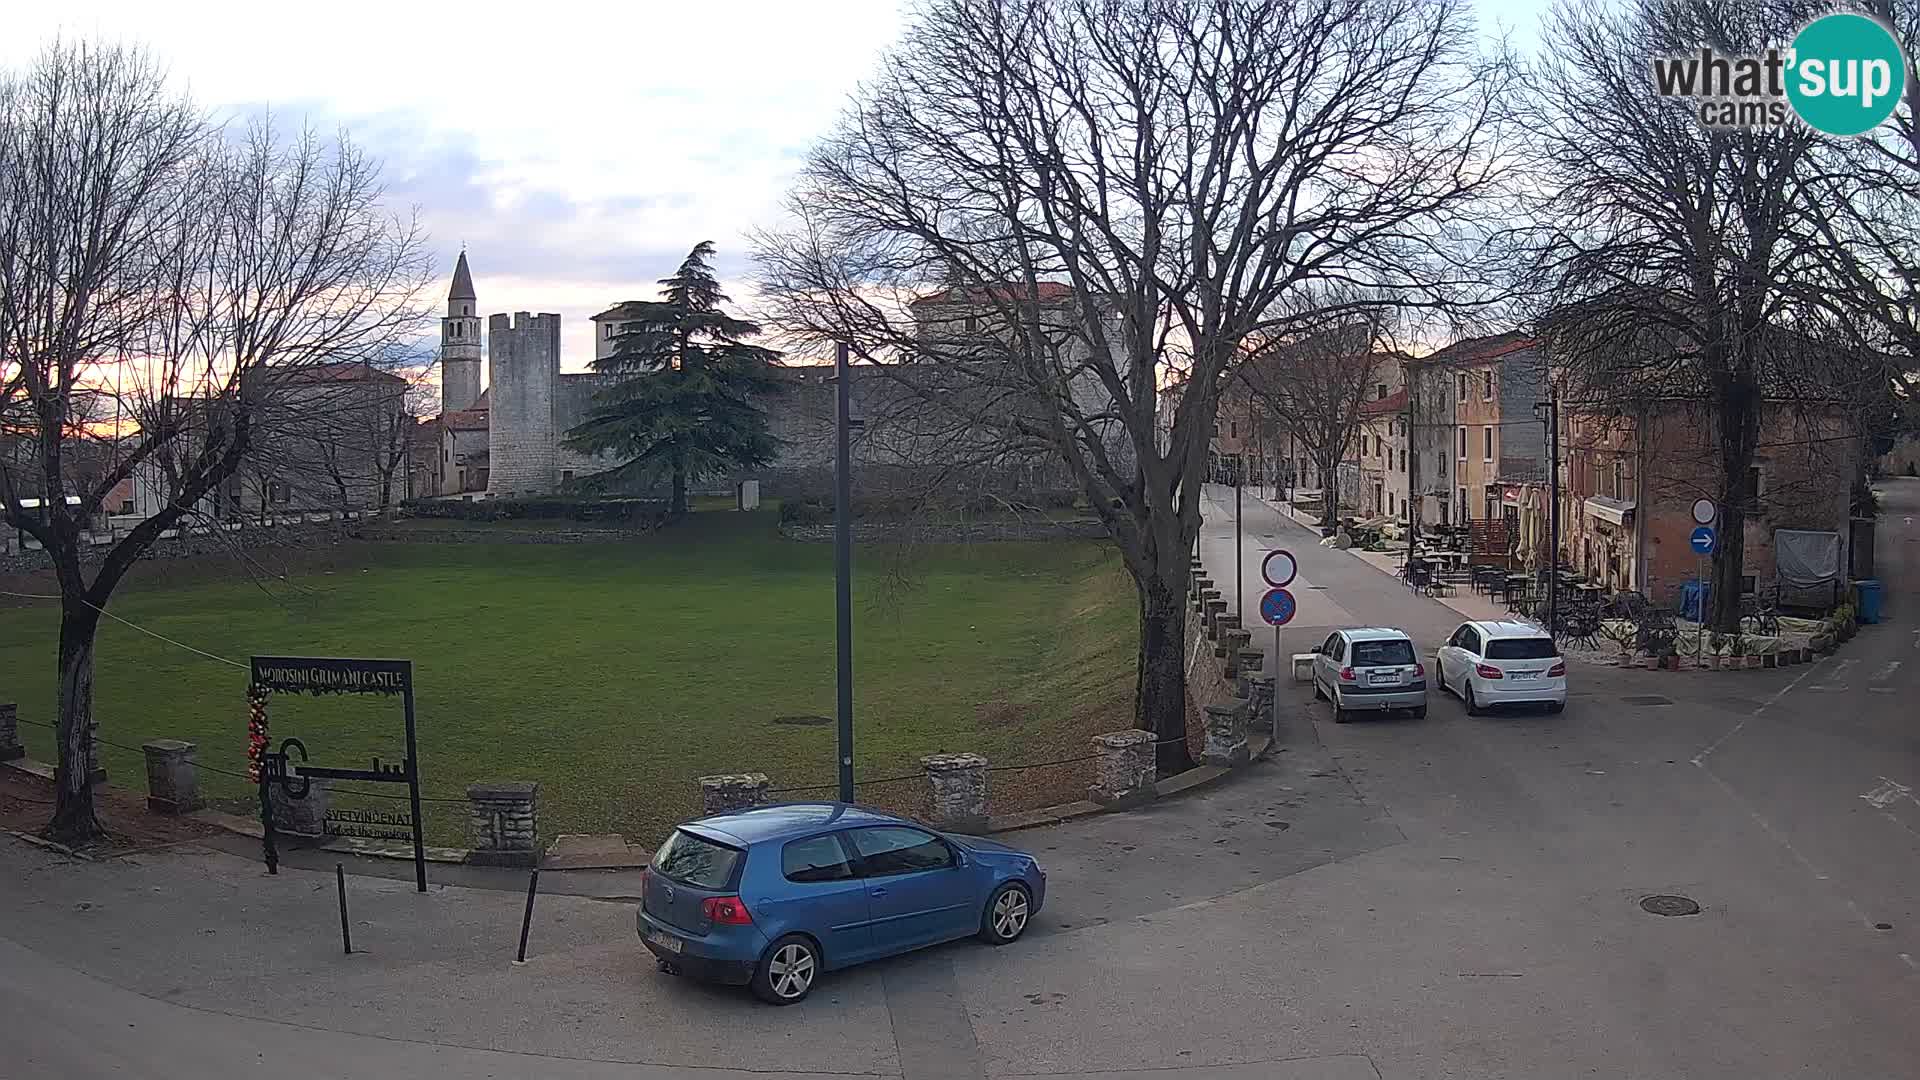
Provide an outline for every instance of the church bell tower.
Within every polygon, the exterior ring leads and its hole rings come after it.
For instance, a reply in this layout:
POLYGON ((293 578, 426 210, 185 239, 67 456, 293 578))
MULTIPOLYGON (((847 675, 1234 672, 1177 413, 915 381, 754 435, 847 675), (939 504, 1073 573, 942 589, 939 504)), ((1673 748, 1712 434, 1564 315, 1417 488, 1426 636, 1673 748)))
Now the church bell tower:
POLYGON ((441 363, 441 404, 443 413, 470 409, 480 395, 482 355, 481 322, 476 310, 477 300, 464 249, 459 255, 447 301, 446 315, 442 320, 441 363))

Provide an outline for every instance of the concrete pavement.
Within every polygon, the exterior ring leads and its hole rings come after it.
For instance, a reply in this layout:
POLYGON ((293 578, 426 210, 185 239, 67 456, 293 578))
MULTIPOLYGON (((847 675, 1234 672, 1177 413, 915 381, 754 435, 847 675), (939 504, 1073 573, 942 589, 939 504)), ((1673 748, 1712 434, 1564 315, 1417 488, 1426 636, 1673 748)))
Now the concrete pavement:
MULTIPOLYGON (((1110 1077, 1159 1068, 1172 1080, 1482 1077, 1906 1077, 1919 1059, 1920 851, 1920 740, 1913 718, 1917 549, 1905 508, 1920 509, 1920 485, 1890 486, 1879 552, 1895 622, 1864 630, 1834 661, 1773 672, 1583 671, 1566 714, 1472 717, 1437 695, 1425 721, 1371 720, 1336 726, 1295 687, 1283 690, 1281 751, 1222 785, 1149 808, 1016 835, 1050 866, 1050 903, 1027 940, 1002 950, 962 943, 832 976, 806 1005, 786 1010, 658 974, 633 939, 630 903, 577 896, 541 896, 528 965, 510 964, 522 898, 507 891, 353 879, 356 956, 340 956, 331 876, 297 868, 270 879, 250 859, 194 848, 81 864, 0 837, 0 1006, 10 1021, 0 1075, 201 1077, 290 1062, 319 1076, 665 1076, 1110 1077), (1668 919, 1642 910, 1641 898, 1671 892, 1698 900, 1702 914, 1668 919)), ((1287 541, 1301 561, 1299 650, 1330 626, 1359 622, 1400 624, 1430 649, 1460 618, 1287 521, 1249 511, 1251 535, 1287 541)), ((1202 547, 1217 580, 1230 580, 1231 525, 1211 492, 1202 547)), ((1249 540, 1244 578, 1256 590, 1260 543, 1249 540)))

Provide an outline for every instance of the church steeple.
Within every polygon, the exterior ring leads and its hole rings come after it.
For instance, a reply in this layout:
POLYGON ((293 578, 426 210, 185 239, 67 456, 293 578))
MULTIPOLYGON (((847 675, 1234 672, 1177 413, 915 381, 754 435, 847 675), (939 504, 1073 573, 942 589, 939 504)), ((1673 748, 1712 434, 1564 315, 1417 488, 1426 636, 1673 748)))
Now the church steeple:
MULTIPOLYGON (((477 300, 464 248, 458 257, 448 298, 450 303, 449 316, 457 314, 452 307, 452 302, 464 300, 471 302, 477 300)), ((470 310, 465 314, 471 314, 470 310)))
POLYGON ((447 301, 447 312, 442 321, 441 368, 441 402, 443 413, 469 409, 480 394, 480 370, 482 359, 480 319, 477 314, 477 297, 465 253, 463 249, 458 257, 447 301))

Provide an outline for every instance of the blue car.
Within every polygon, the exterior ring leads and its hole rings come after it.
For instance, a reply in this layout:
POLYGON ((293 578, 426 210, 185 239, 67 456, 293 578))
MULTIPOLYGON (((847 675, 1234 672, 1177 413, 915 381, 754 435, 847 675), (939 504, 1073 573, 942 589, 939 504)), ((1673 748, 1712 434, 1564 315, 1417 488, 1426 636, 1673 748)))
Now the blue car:
POLYGON ((843 803, 805 803, 765 807, 704 818, 675 828, 646 870, 636 930, 663 970, 751 988, 764 1001, 785 1006, 805 999, 823 972, 971 935, 998 946, 1019 939, 1044 901, 1046 878, 1033 856, 992 840, 938 833, 903 818, 843 803))

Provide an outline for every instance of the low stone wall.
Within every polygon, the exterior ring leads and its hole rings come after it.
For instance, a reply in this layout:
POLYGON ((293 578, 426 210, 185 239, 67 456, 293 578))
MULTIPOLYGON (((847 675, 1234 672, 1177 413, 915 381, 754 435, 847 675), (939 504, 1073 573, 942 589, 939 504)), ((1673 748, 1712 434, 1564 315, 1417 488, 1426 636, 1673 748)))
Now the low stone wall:
MULTIPOLYGON (((1036 541, 1063 539, 1106 539, 1108 534, 1104 525, 1096 520, 1050 521, 1036 519, 942 523, 904 522, 855 522, 851 529, 856 543, 946 543, 1036 541)), ((833 525, 808 525, 782 524, 779 532, 788 539, 804 542, 833 542, 835 534, 833 525)))
POLYGON ((483 543, 542 545, 617 543, 630 541, 646 534, 646 530, 622 529, 538 530, 516 530, 481 525, 467 528, 373 528, 357 531, 356 538, 377 542, 450 544, 483 543))
MULTIPOLYGON (((340 522, 312 523, 289 522, 275 526, 247 525, 223 535, 198 532, 180 536, 166 536, 154 541, 141 557, 162 560, 228 555, 234 547, 270 544, 285 547, 316 547, 338 542, 353 524, 340 522)), ((0 553, 0 574, 32 573, 51 569, 51 562, 44 550, 24 549, 0 553)), ((92 564, 104 559, 122 536, 115 536, 112 542, 85 545, 81 556, 83 564, 92 564)))

